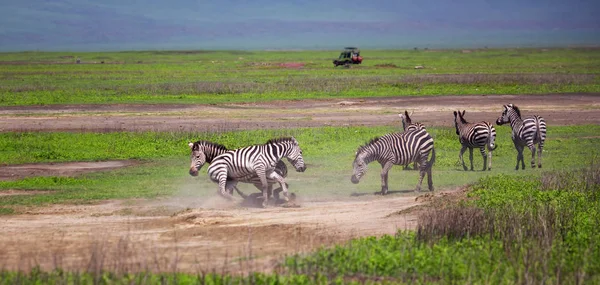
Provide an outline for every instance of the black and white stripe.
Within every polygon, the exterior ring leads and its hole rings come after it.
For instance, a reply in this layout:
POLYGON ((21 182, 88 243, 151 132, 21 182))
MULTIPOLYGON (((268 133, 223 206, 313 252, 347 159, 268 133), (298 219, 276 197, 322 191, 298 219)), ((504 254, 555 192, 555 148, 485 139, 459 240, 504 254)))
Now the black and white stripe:
MULTIPOLYGON (((196 142, 188 144, 191 150, 191 162, 189 174, 193 176, 197 176, 200 169, 207 163, 211 163, 214 158, 228 151, 226 147, 220 144, 203 140, 201 140, 196 142)), ((260 180, 257 175, 252 175, 238 180, 238 182, 250 183, 255 185, 260 190, 262 190, 260 180)), ((275 167, 275 173, 283 178, 287 177, 287 167, 284 162, 280 160, 277 163, 275 167)), ((269 196, 273 193, 277 194, 284 189, 280 187, 272 191, 272 184, 280 182, 275 179, 267 179, 269 196)), ((231 191, 235 190, 238 194, 244 198, 248 197, 236 187, 234 186, 231 191)))
MULTIPOLYGON (((404 114, 400 113, 399 116, 401 118, 403 130, 404 132, 409 131, 419 130, 422 129, 426 129, 424 125, 422 123, 418 122, 413 122, 410 116, 415 112, 413 111, 412 110, 410 114, 405 110, 404 114)), ((413 170, 418 170, 418 166, 416 160, 413 164, 413 170)), ((404 165, 403 169, 407 170, 409 169, 408 165, 404 165)))
POLYGON ((535 167, 535 157, 536 149, 535 144, 538 144, 538 167, 542 168, 542 155, 543 147, 546 137, 546 133, 547 129, 545 120, 540 116, 535 115, 527 117, 524 119, 521 118, 521 113, 518 107, 512 104, 503 105, 504 110, 500 117, 497 119, 496 124, 499 125, 510 123, 512 130, 512 139, 518 153, 517 156, 517 163, 515 169, 518 170, 520 161, 523 170, 525 167, 523 152, 525 145, 532 151, 531 162, 532 169, 535 167))
POLYGON ((355 184, 359 182, 366 172, 368 164, 374 161, 378 161, 382 165, 381 178, 382 185, 381 189, 381 193, 385 195, 388 191, 388 173, 393 165, 406 165, 415 161, 419 163, 420 177, 415 191, 420 191, 422 182, 425 174, 428 176, 428 186, 430 191, 434 191, 431 173, 432 166, 435 161, 435 152, 433 139, 425 129, 421 129, 397 133, 391 133, 374 139, 365 145, 360 147, 357 152, 353 164, 353 174, 350 180, 355 184), (427 160, 431 153, 431 160, 427 160))
POLYGON ((469 156, 471 165, 471 170, 473 170, 473 148, 479 148, 483 159, 483 171, 486 171, 486 163, 487 165, 487 170, 491 170, 492 162, 492 152, 496 147, 495 145, 496 131, 491 123, 484 121, 476 123, 469 123, 464 118, 465 110, 462 113, 459 111, 454 111, 454 120, 456 133, 462 146, 459 156, 461 162, 464 170, 468 170, 468 169, 464 162, 463 155, 468 147, 470 154, 469 156), (486 147, 488 152, 486 157, 486 147))
POLYGON ((219 193, 224 197, 230 199, 234 198, 227 192, 240 181, 245 180, 249 177, 257 176, 260 181, 261 188, 263 195, 263 206, 266 206, 268 202, 268 179, 274 179, 280 182, 283 189, 284 199, 288 200, 288 191, 284 179, 275 172, 276 165, 284 156, 292 164, 297 171, 302 172, 306 169, 300 148, 296 139, 292 137, 273 139, 262 145, 255 145, 228 151, 214 158, 208 169, 208 173, 211 180, 219 184, 219 193))

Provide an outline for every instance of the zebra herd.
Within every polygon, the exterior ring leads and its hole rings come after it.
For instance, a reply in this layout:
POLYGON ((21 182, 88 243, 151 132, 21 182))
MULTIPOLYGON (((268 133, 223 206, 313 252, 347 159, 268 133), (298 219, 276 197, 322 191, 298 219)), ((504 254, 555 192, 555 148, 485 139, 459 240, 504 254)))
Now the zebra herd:
MULTIPOLYGON (((196 177, 204 164, 209 163, 208 172, 209 178, 218 185, 218 194, 232 201, 234 189, 243 198, 248 197, 236 187, 239 182, 254 184, 262 192, 263 198, 262 206, 266 207, 272 197, 279 198, 279 192, 283 192, 285 202, 289 200, 288 186, 285 181, 288 171, 286 165, 281 159, 285 158, 299 172, 304 172, 306 168, 299 143, 293 136, 268 140, 265 144, 259 144, 231 150, 222 145, 202 140, 189 144, 191 151, 191 163, 189 174, 196 177), (274 184, 279 184, 279 188, 273 189, 274 184)), ((432 167, 435 162, 434 140, 423 124, 413 121, 406 110, 403 114, 399 114, 404 130, 398 133, 391 133, 375 138, 358 148, 353 163, 352 183, 357 184, 365 174, 369 163, 376 161, 382 166, 381 175, 381 194, 388 194, 388 173, 393 165, 402 165, 406 167, 412 163, 419 172, 419 179, 415 190, 420 192, 423 179, 427 175, 428 189, 433 192, 432 167)), ((496 125, 510 124, 512 131, 512 139, 517 151, 517 165, 514 169, 519 170, 519 161, 525 169, 523 153, 525 145, 532 151, 531 166, 535 167, 535 156, 537 143, 538 162, 537 166, 542 168, 542 152, 546 134, 546 124, 543 118, 536 115, 522 118, 519 108, 512 104, 506 104, 501 115, 496 121, 496 125)), ((473 148, 479 148, 483 159, 483 170, 491 170, 492 154, 495 146, 496 130, 490 122, 469 123, 465 118, 465 111, 454 111, 454 124, 461 146, 459 157, 464 170, 468 170, 462 156, 468 147, 470 154, 470 170, 473 170, 473 148)))

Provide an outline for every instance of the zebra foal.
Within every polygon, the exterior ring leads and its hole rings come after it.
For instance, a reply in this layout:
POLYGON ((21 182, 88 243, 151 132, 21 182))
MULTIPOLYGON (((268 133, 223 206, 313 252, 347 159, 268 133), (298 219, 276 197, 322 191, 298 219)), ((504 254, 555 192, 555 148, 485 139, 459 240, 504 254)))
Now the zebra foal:
POLYGON ((260 145, 254 145, 234 150, 229 150, 214 158, 208 169, 208 175, 213 182, 218 183, 219 190, 219 194, 230 200, 234 197, 227 191, 233 188, 238 182, 247 180, 251 177, 257 176, 260 182, 260 186, 263 196, 263 207, 266 207, 268 203, 268 179, 275 179, 282 185, 285 201, 289 200, 288 191, 284 179, 275 172, 276 165, 283 157, 287 158, 298 172, 304 172, 306 168, 302 155, 302 151, 296 139, 292 137, 283 137, 285 138, 271 139, 267 143, 260 145))
POLYGON ((468 147, 470 153, 469 157, 471 166, 470 170, 474 171, 473 162, 473 148, 479 148, 483 159, 483 171, 486 171, 486 163, 487 165, 487 170, 491 170, 492 164, 492 152, 496 147, 495 145, 496 131, 491 123, 484 121, 476 123, 469 123, 464 118, 465 110, 462 112, 453 111, 456 133, 459 137, 459 141, 462 146, 459 155, 460 160, 465 171, 468 170, 463 158, 464 153, 468 147), (488 152, 486 157, 486 147, 488 152))
POLYGON ((420 191, 424 176, 427 174, 428 178, 428 187, 430 191, 434 190, 431 173, 432 166, 435 161, 435 152, 433 138, 423 129, 400 133, 392 133, 373 139, 368 143, 358 148, 353 164, 353 174, 351 178, 352 183, 357 184, 366 172, 368 164, 374 161, 378 161, 382 165, 381 176, 381 194, 385 195, 388 191, 388 173, 393 165, 406 165, 412 162, 418 162, 420 173, 419 180, 415 191, 420 191), (431 153, 431 160, 427 160, 431 153))
POLYGON ((542 155, 543 147, 546 137, 546 123, 543 117, 537 115, 529 116, 524 119, 521 118, 521 113, 518 107, 513 104, 508 104, 503 106, 504 109, 501 115, 496 122, 497 125, 501 125, 509 123, 512 129, 512 139, 517 152, 517 161, 515 170, 519 170, 519 160, 523 170, 525 166, 523 154, 524 147, 526 146, 532 151, 531 162, 531 167, 535 169, 535 157, 536 149, 535 144, 538 144, 538 168, 542 168, 542 155))
MULTIPOLYGON (((219 155, 224 153, 229 150, 224 146, 220 144, 203 140, 201 140, 196 142, 188 144, 191 150, 191 163, 189 173, 192 176, 197 176, 200 169, 207 163, 212 163, 212 160, 219 155)), ((287 177, 287 167, 284 162, 280 160, 277 163, 275 167, 275 173, 283 178, 287 177)), ((251 176, 245 178, 238 181, 252 184, 259 189, 261 189, 260 181, 257 175, 251 176)), ((277 195, 282 190, 282 186, 272 191, 272 185, 280 181, 277 179, 272 179, 268 178, 268 187, 269 197, 273 192, 277 195)), ((230 191, 234 190, 245 199, 248 197, 235 186, 230 191)))

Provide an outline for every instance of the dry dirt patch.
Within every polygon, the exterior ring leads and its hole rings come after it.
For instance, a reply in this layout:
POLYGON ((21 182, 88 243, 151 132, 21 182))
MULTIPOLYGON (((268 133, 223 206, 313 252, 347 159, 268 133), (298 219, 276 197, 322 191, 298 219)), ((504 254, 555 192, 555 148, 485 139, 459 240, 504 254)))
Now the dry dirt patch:
POLYGON ((119 160, 117 161, 78 162, 56 163, 40 163, 32 164, 10 165, 0 167, 0 180, 8 180, 19 179, 24 177, 41 176, 72 176, 89 172, 104 171, 124 167, 130 166, 140 163, 134 160, 119 160))
POLYGON ((415 196, 390 195, 385 197, 377 196, 347 197, 340 200, 303 199, 296 208, 271 207, 266 209, 241 207, 224 204, 219 196, 197 202, 206 206, 188 209, 173 207, 176 202, 168 199, 147 201, 109 201, 96 205, 56 205, 46 208, 35 208, 27 214, 0 217, 0 267, 16 269, 28 269, 34 261, 49 269, 59 265, 64 268, 84 270, 91 264, 97 264, 100 260, 108 270, 112 266, 125 266, 132 270, 170 270, 175 264, 178 270, 193 272, 212 269, 233 272, 246 272, 252 270, 267 271, 273 269, 283 255, 312 251, 320 246, 343 242, 354 237, 393 234, 400 229, 411 229, 415 227, 416 216, 409 212, 398 214, 393 213, 416 206, 415 196), (156 208, 170 209, 157 215, 156 208), (153 212, 151 216, 145 216, 144 212, 153 212))

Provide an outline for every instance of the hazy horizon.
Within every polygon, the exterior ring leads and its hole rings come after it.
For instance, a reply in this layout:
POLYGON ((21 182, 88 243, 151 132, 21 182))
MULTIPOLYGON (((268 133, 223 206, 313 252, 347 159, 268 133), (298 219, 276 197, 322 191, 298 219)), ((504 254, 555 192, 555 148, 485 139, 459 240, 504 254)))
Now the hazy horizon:
POLYGON ((252 50, 339 49, 345 46, 358 46, 364 49, 469 48, 600 46, 599 4, 594 1, 516 1, 490 2, 471 0, 462 0, 451 3, 439 0, 422 1, 418 3, 410 1, 378 1, 334 0, 323 2, 310 0, 281 2, 270 0, 258 0, 251 2, 236 0, 226 0, 215 3, 202 1, 182 0, 166 2, 155 0, 126 2, 107 0, 100 3, 90 0, 58 0, 52 1, 33 0, 5 4, 0 14, 0 51, 115 51, 138 50, 252 50))

